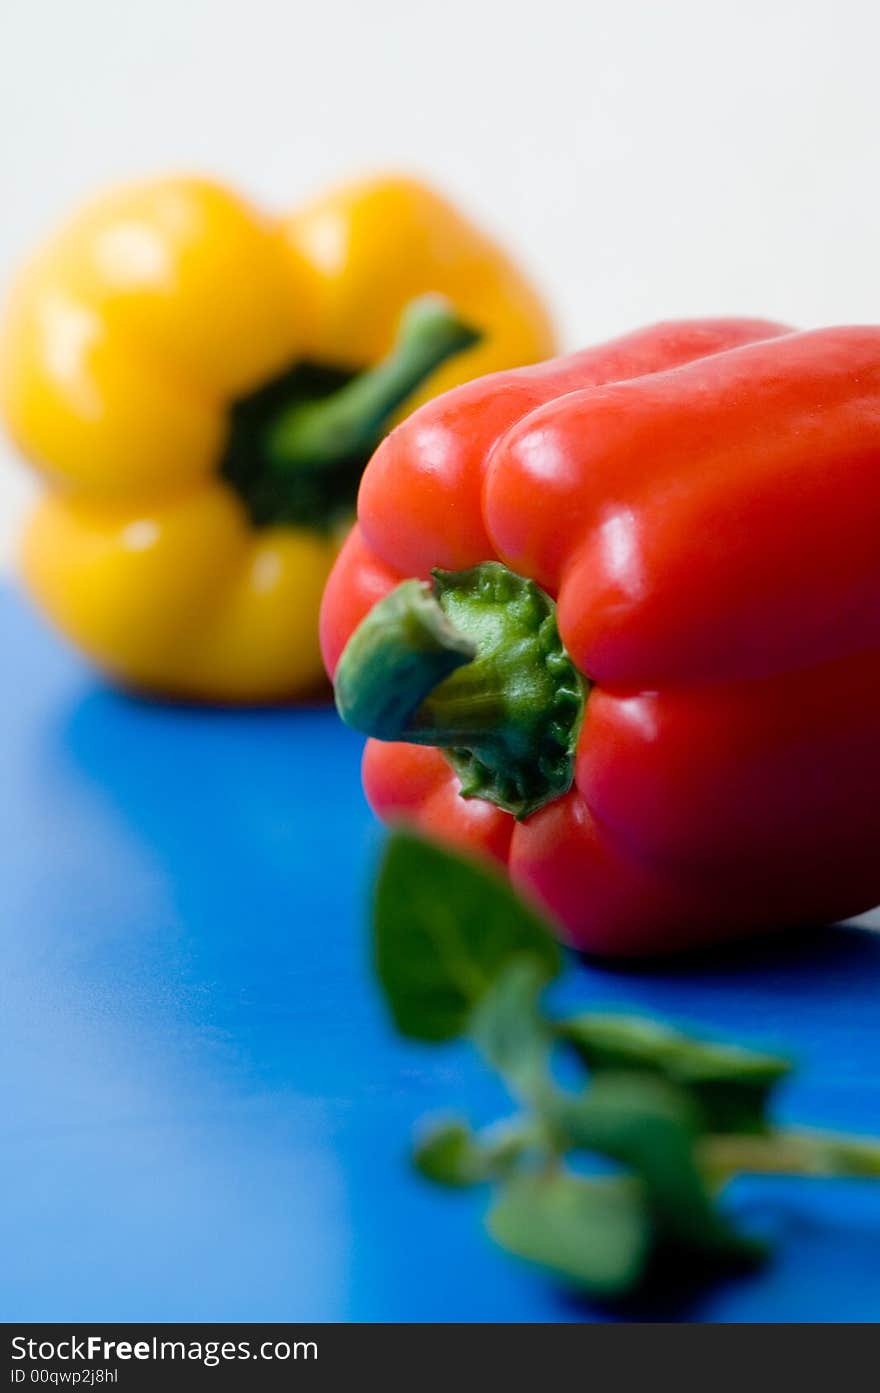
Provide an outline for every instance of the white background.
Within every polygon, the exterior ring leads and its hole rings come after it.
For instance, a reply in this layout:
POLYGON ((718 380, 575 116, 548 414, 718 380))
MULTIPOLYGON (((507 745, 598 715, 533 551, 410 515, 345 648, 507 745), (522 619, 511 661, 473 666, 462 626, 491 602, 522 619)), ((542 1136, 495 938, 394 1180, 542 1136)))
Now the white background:
MULTIPOLYGON (((567 343, 584 343, 662 316, 726 312, 762 314, 809 325, 835 321, 880 321, 880 95, 878 85, 879 10, 872 0, 657 0, 433 0, 234 0, 4 0, 0 27, 0 278, 5 284, 21 254, 77 200, 108 181, 171 169, 194 169, 226 177, 269 205, 285 205, 342 174, 390 166, 426 174, 458 198, 520 254, 555 302, 567 343)), ((30 484, 8 450, 0 456, 0 565, 7 561, 30 484)))

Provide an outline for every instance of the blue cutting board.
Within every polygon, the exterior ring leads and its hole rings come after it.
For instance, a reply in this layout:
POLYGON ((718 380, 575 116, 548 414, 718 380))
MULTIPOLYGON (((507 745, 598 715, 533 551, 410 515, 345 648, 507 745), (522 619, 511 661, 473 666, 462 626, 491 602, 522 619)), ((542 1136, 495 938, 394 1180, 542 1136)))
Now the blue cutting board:
MULTIPOLYGON (((567 1321, 602 1318, 492 1248, 480 1229, 483 1197, 447 1195, 424 1186, 405 1164, 411 1126, 426 1113, 456 1107, 483 1121, 502 1113, 506 1101, 466 1048, 427 1049, 400 1042, 389 1028, 370 975, 365 910, 381 837, 362 800, 358 772, 360 743, 328 710, 226 713, 153 705, 114 695, 95 680, 11 591, 0 592, 0 756, 0 902, 4 961, 0 978, 0 1073, 3 1095, 0 1153, 0 1319, 11 1320, 567 1321)), ((636 1006, 797 1051, 806 1067, 783 1103, 801 1121, 880 1133, 880 935, 842 928, 707 962, 674 963, 650 974, 573 965, 565 991, 574 999, 636 1006)), ((880 1315, 880 1185, 767 1180, 739 1184, 732 1202, 780 1239, 778 1257, 764 1272, 696 1294, 672 1291, 638 1315, 693 1320, 876 1320, 880 1315)))

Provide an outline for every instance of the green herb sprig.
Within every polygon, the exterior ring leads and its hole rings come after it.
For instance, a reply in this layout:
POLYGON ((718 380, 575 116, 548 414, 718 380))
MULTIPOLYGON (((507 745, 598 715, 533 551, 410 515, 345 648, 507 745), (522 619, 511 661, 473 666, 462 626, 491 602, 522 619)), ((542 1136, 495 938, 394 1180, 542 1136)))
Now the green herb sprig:
POLYGON ((499 875, 411 833, 398 831, 388 841, 377 883, 374 910, 374 943, 377 970, 392 1017, 403 1036, 437 1043, 468 1035, 521 1108, 514 1116, 479 1132, 457 1117, 425 1129, 415 1149, 415 1164, 427 1179, 450 1188, 489 1184, 494 1190, 486 1221, 490 1235, 505 1249, 548 1270, 563 1282, 601 1300, 631 1295, 673 1264, 679 1275, 760 1264, 768 1248, 736 1223, 720 1201, 724 1185, 740 1173, 880 1177, 880 1141, 776 1126, 770 1112, 775 1089, 793 1070, 789 1059, 687 1035, 649 1018, 591 1012, 559 1017, 549 1014, 541 997, 564 961, 548 925, 499 875), (558 1083, 555 1062, 560 1051, 569 1054, 581 1076, 575 1088, 558 1083))

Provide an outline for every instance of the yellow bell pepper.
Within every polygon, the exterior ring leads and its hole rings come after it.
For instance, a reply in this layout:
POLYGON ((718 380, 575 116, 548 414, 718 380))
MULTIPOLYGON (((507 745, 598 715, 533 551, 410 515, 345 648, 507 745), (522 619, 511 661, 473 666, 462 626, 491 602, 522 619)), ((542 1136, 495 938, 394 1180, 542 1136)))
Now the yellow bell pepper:
POLYGON ((27 585, 58 627, 113 679, 132 688, 204 701, 272 701, 306 694, 322 680, 316 627, 320 596, 353 506, 361 470, 386 429, 427 397, 486 372, 547 357, 555 347, 546 312, 532 288, 506 256, 437 194, 410 178, 381 178, 341 186, 284 219, 267 219, 226 188, 201 178, 167 178, 111 192, 81 212, 37 254, 15 283, 0 337, 0 406, 13 438, 49 484, 24 537, 22 564, 27 585))

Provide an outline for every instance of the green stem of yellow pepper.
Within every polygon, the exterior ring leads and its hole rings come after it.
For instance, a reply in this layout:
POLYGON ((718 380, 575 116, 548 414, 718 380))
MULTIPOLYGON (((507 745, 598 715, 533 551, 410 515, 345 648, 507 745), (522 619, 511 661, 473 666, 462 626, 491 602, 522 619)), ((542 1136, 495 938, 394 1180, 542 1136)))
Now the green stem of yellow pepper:
POLYGON ((326 465, 335 467, 348 460, 368 458, 384 436, 389 420, 403 403, 443 362, 477 343, 482 335, 459 318, 450 304, 440 296, 426 295, 411 302, 402 316, 396 341, 386 358, 356 376, 332 394, 318 400, 295 402, 273 422, 266 437, 266 453, 275 466, 287 470, 298 467, 313 469, 326 465))

